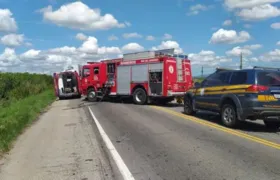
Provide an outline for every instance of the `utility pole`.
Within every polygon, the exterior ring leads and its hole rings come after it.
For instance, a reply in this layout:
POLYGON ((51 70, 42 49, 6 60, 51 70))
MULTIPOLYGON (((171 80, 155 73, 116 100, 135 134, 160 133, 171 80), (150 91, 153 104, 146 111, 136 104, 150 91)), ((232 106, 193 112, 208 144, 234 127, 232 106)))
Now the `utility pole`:
POLYGON ((241 51, 240 58, 240 69, 242 69, 243 63, 243 58, 242 53, 241 51))
POLYGON ((203 67, 202 65, 201 73, 201 77, 203 77, 203 67))

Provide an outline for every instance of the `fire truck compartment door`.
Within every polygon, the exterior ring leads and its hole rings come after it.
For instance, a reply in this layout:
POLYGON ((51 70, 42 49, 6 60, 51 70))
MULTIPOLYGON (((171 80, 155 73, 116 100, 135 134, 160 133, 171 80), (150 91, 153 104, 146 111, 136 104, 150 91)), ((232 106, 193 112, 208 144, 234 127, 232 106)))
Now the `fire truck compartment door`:
POLYGON ((121 94, 128 95, 130 94, 130 83, 131 79, 129 78, 131 78, 130 73, 131 75, 131 66, 118 66, 117 69, 117 94, 121 94))
POLYGON ((162 72, 163 70, 163 64, 161 63, 157 63, 155 64, 150 64, 149 67, 149 71, 152 72, 162 72))
POLYGON ((131 81, 134 83, 141 83, 148 82, 148 64, 144 64, 142 65, 136 65, 132 66, 132 77, 131 81))

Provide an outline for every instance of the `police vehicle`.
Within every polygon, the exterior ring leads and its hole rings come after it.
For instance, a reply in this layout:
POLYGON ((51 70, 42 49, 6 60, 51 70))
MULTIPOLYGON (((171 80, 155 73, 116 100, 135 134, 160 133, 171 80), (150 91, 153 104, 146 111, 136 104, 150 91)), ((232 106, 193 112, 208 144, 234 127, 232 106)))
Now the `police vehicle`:
POLYGON ((199 110, 210 111, 219 113, 221 118, 222 124, 228 127, 232 128, 236 127, 239 122, 246 120, 244 119, 255 120, 260 119, 264 121, 265 125, 269 128, 279 129, 280 125, 280 69, 260 67, 255 66, 254 68, 250 69, 237 70, 223 69, 217 69, 214 73, 210 75, 200 83, 195 83, 194 87, 187 91, 184 97, 184 113, 188 115, 193 115, 199 110))

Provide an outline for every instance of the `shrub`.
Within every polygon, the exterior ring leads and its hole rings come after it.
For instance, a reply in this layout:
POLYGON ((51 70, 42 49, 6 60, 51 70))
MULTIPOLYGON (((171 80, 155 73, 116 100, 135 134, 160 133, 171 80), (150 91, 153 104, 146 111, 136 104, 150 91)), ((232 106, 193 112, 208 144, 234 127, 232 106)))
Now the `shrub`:
POLYGON ((33 122, 44 108, 52 102, 53 102, 55 98, 53 90, 53 80, 51 76, 47 75, 36 74, 20 73, 0 73, 0 153, 9 150, 12 142, 24 129, 28 125, 33 122))
POLYGON ((47 75, 40 74, 18 73, 0 73, 0 106, 6 106, 10 104, 13 101, 19 100, 27 97, 31 95, 35 95, 40 93, 53 87, 53 80, 51 76, 47 75))

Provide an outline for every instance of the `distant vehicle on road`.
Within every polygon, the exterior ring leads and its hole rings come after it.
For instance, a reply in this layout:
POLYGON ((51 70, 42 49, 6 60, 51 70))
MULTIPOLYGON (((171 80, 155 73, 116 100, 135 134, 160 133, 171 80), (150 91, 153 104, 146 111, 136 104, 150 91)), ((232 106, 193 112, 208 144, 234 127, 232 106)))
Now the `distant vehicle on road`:
POLYGON ((200 83, 195 83, 195 87, 187 91, 184 97, 184 112, 188 115, 193 115, 199 110, 205 110, 219 113, 223 124, 228 127, 236 127, 237 123, 246 119, 253 120, 262 119, 267 127, 277 129, 280 127, 280 70, 275 68, 255 67, 252 69, 237 70, 223 69, 217 69, 217 71, 206 78, 200 83))
POLYGON ((79 74, 74 70, 65 70, 65 71, 53 74, 54 83, 55 95, 60 99, 62 99, 68 97, 75 97, 80 98, 81 96, 80 85, 79 78, 79 74))

